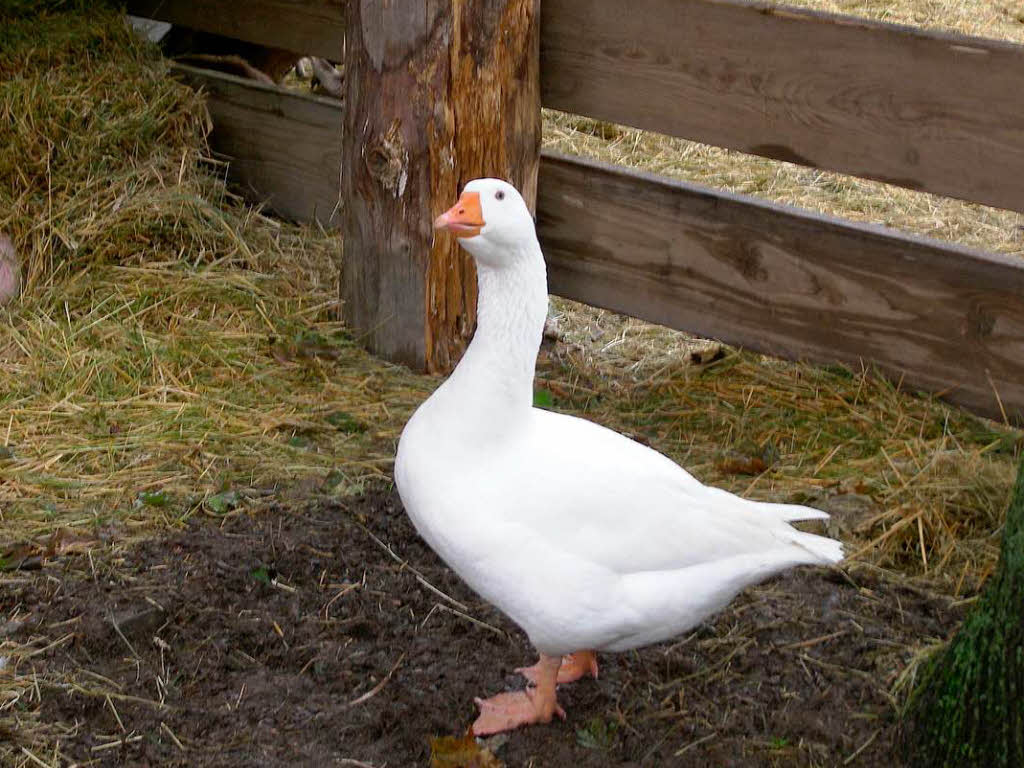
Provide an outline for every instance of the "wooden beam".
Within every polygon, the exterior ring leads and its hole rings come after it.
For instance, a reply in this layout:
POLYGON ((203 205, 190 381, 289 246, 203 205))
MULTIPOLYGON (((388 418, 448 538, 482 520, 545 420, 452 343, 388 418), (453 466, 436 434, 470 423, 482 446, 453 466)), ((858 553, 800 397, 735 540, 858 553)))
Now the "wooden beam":
POLYGON ((1024 424, 1024 261, 904 235, 879 227, 855 224, 799 210, 587 161, 545 154, 539 180, 539 232, 549 268, 549 289, 555 294, 785 358, 822 362, 872 363, 908 387, 943 393, 948 399, 995 418, 1024 424))
MULTIPOLYGON (((1024 209, 1024 46, 744 0, 636 0, 626 3, 603 0, 543 0, 541 25, 542 99, 545 106, 755 154, 1020 211, 1024 209)), ((249 0, 243 3, 190 0, 128 0, 129 12, 247 41, 340 60, 343 54, 345 0, 249 0)))
POLYGON ((243 1, 193 0, 126 0, 126 11, 131 14, 274 48, 283 48, 302 55, 315 55, 339 62, 344 56, 344 37, 343 17, 345 0, 247 0, 243 1))
POLYGON ((213 125, 210 141, 215 151, 230 158, 230 177, 255 199, 266 203, 270 209, 286 218, 305 221, 316 220, 328 228, 340 225, 339 202, 339 183, 341 171, 341 130, 344 108, 335 100, 299 93, 226 74, 175 63, 172 68, 176 74, 208 94, 207 103, 213 125))
POLYGON ((604 0, 544 0, 542 11, 542 99, 545 106, 755 154, 1024 212, 1024 46, 923 30, 746 0, 633 0, 627 3, 604 0))
POLYGON ((342 146, 345 249, 342 279, 343 312, 347 322, 375 353, 422 370, 449 371, 459 359, 475 327, 476 279, 470 257, 449 238, 433 238, 432 218, 453 205, 463 184, 481 175, 509 178, 533 203, 540 143, 538 0, 403 0, 393 3, 348 3, 346 19, 346 103, 342 146))
MULTIPOLYGON (((599 164, 545 153, 541 158, 539 184, 539 230, 548 263, 552 293, 779 356, 821 362, 874 363, 891 376, 1001 420, 997 391, 1011 422, 1024 424, 1024 262, 906 235, 599 164)), ((213 148, 232 155, 231 178, 244 175, 256 199, 282 200, 301 219, 303 211, 333 210, 338 194, 336 164, 310 156, 300 162, 306 171, 292 173, 296 161, 274 155, 332 145, 344 108, 336 101, 295 94, 281 95, 279 90, 223 74, 179 68, 206 87, 215 124, 213 148), (296 129, 287 118, 271 131, 260 126, 278 119, 283 102, 285 114, 305 116, 296 129), (244 168, 261 168, 265 157, 274 171, 253 177, 244 168), (290 147, 294 135, 304 136, 298 148, 290 147), (302 205, 286 202, 301 195, 302 205)))

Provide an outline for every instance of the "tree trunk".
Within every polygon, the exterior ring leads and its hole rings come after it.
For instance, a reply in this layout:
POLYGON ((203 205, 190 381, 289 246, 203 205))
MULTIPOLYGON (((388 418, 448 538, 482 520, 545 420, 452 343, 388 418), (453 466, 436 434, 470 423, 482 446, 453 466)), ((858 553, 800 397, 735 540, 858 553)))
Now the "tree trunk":
POLYGON ((1024 463, 1022 459, 1007 515, 999 565, 977 604, 947 648, 928 664, 920 685, 909 702, 904 742, 908 763, 919 768, 966 768, 970 767, 1005 768, 1024 766, 1024 463))
POLYGON ((341 288, 345 320, 373 352, 423 371, 446 372, 459 360, 475 326, 476 279, 470 258, 449 237, 433 238, 432 219, 452 205, 465 182, 480 176, 502 177, 517 185, 532 208, 535 202, 540 137, 539 64, 539 0, 354 0, 346 4, 346 110, 342 151, 342 194, 345 238, 341 288))

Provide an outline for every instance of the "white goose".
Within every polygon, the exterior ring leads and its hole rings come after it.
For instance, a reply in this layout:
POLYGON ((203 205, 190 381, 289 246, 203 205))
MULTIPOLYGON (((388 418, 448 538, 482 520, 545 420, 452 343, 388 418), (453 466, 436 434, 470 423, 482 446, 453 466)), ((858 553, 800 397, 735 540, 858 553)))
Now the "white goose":
POLYGON ((533 378, 548 304, 545 265, 528 208, 514 187, 497 179, 478 179, 467 184, 457 204, 436 219, 434 229, 450 231, 476 260, 479 287, 478 326, 473 340, 454 372, 415 412, 400 437, 394 476, 407 513, 424 539, 473 589, 521 626, 541 655, 538 664, 521 671, 536 687, 476 700, 481 712, 472 729, 478 736, 566 716, 556 702, 556 685, 597 673, 596 651, 622 651, 668 639, 694 626, 723 607, 744 588, 793 565, 837 563, 843 556, 840 542, 795 530, 787 522, 828 517, 807 507, 750 501, 702 484, 668 458, 617 433, 586 420, 533 408, 533 378))

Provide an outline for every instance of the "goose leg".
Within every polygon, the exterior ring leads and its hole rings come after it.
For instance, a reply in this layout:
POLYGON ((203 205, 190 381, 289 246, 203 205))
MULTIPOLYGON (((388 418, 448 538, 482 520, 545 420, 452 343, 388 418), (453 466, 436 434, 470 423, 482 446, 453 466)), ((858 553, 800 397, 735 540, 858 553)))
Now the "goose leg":
MULTIPOLYGON (((556 681, 560 685, 570 683, 588 675, 598 679, 598 665, 595 651, 587 651, 579 651, 562 657, 556 681)), ((530 682, 536 684, 541 664, 540 662, 530 667, 519 668, 514 671, 527 678, 530 682)))
POLYGON ((542 655, 535 666, 537 670, 535 678, 536 686, 522 691, 502 693, 485 700, 478 698, 474 700, 481 712, 472 727, 473 733, 478 736, 491 734, 514 729, 523 725, 550 722, 555 714, 565 719, 565 712, 557 703, 555 690, 561 658, 542 655))

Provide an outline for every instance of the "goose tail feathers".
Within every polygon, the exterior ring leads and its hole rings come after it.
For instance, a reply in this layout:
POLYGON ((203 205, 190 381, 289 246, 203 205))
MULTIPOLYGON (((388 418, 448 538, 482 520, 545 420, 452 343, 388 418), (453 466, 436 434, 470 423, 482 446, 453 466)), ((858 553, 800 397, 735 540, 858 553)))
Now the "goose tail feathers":
POLYGON ((829 514, 817 509, 801 505, 760 502, 755 502, 760 511, 769 513, 778 519, 785 522, 791 522, 813 520, 825 520, 829 518, 829 514))
POLYGON ((794 531, 792 538, 793 543, 805 550, 814 557, 812 561, 819 564, 834 564, 840 562, 844 557, 843 545, 840 541, 822 536, 798 531, 794 531))

